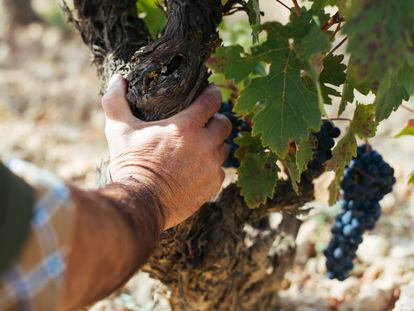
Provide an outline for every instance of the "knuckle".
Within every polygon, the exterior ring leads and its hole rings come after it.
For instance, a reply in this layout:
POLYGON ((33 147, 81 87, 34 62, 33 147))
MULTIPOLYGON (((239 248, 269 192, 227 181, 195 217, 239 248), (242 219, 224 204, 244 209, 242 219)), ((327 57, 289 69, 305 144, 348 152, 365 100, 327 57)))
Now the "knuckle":
POLYGON ((221 102, 218 96, 213 93, 209 93, 211 92, 204 94, 202 98, 201 103, 206 106, 207 109, 213 111, 218 111, 220 107, 221 103, 221 102))
POLYGON ((226 136, 228 136, 231 132, 233 129, 233 127, 231 121, 225 115, 221 114, 219 114, 219 118, 220 118, 223 125, 223 127, 225 131, 226 136))
POLYGON ((102 106, 104 106, 104 108, 108 106, 114 105, 113 104, 113 96, 111 94, 107 93, 105 94, 104 94, 101 100, 102 106))
POLYGON ((179 123, 177 123, 175 131, 181 134, 181 133, 183 134, 187 133, 192 130, 195 126, 195 121, 192 119, 186 118, 182 118, 179 123))
POLYGON ((101 103, 104 110, 106 114, 111 115, 113 115, 116 110, 117 102, 116 98, 109 94, 105 94, 102 98, 101 103))

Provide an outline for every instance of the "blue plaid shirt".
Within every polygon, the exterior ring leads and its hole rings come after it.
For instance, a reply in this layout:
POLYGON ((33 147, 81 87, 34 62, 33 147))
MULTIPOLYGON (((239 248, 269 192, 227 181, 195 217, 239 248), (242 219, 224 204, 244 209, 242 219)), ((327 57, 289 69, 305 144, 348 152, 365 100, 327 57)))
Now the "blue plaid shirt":
POLYGON ((74 210, 69 190, 62 181, 49 173, 39 169, 32 165, 18 160, 13 160, 6 164, 16 174, 22 177, 36 189, 37 202, 35 206, 29 235, 19 255, 18 260, 9 267, 0 277, 0 310, 56 310, 62 288, 64 284, 64 275, 66 268, 66 258, 69 248, 73 223, 74 210))

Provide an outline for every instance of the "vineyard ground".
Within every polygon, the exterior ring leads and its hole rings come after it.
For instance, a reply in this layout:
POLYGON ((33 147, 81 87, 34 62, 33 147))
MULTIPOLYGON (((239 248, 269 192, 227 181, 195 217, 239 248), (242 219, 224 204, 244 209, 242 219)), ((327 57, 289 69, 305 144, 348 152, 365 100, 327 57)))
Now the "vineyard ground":
MULTIPOLYGON (((7 41, 3 33, 0 39, 0 148, 2 158, 18 157, 53 171, 62 177, 80 186, 93 187, 96 183, 96 171, 107 151, 103 134, 104 119, 99 105, 98 82, 95 71, 90 64, 89 53, 76 36, 65 36, 59 29, 37 25, 33 26, 17 31, 7 41)), ((317 181, 317 201, 312 204, 316 207, 302 227, 298 239, 299 247, 294 269, 286 276, 285 289, 280 293, 282 310, 367 310, 374 311, 391 310, 398 299, 398 310, 408 311, 414 304, 402 305, 404 299, 414 301, 414 204, 413 189, 407 186, 408 174, 414 170, 414 142, 409 139, 383 139, 397 134, 410 116, 406 111, 401 110, 394 114, 386 126, 380 126, 380 134, 372 143, 395 168, 398 181, 393 194, 386 197, 383 202, 384 215, 375 230, 368 235, 361 249, 356 270, 352 277, 342 283, 328 280, 323 276, 324 260, 321 251, 327 242, 330 223, 335 211, 326 207, 326 189, 330 178, 328 173, 317 181)), ((151 296, 157 284, 151 281, 143 274, 132 280, 120 293, 94 306, 91 310, 104 310, 116 307, 120 310, 134 310, 151 309, 153 302, 151 296)), ((169 309, 165 301, 158 300, 158 309, 169 309)))

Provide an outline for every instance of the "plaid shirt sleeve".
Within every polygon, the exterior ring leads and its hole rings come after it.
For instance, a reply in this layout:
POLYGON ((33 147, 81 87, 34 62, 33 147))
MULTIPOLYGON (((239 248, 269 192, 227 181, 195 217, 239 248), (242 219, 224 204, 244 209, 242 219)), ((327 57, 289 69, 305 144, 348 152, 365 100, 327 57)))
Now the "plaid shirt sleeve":
POLYGON ((23 178, 36 189, 37 202, 34 209, 30 232, 17 261, 0 276, 0 310, 56 310, 59 297, 63 284, 63 278, 66 267, 66 260, 73 228, 74 208, 70 198, 70 191, 62 181, 49 173, 39 169, 32 165, 18 160, 13 160, 6 164, 12 171, 23 178))

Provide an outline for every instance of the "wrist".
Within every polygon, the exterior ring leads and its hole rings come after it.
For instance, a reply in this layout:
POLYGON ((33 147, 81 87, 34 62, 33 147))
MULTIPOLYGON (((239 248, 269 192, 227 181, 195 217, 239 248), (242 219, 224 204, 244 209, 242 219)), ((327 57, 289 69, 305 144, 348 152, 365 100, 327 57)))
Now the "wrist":
MULTIPOLYGON (((108 185, 99 192, 111 200, 116 208, 127 218, 132 228, 136 235, 137 243, 152 246, 148 249, 152 250, 159 239, 160 235, 164 228, 165 224, 165 217, 162 206, 157 197, 144 182, 136 180, 135 178, 130 177, 108 185)), ((146 254, 149 250, 141 250, 146 254)))

